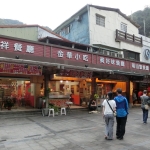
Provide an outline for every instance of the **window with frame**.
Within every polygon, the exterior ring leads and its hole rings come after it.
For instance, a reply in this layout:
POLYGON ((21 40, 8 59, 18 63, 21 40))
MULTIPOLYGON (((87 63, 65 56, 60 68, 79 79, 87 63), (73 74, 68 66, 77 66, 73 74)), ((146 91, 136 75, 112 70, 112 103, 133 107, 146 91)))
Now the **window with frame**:
POLYGON ((124 57, 128 59, 140 61, 140 54, 138 53, 126 50, 124 52, 124 57))
POLYGON ((121 23, 121 31, 126 32, 127 32, 127 24, 123 23, 121 23))
POLYGON ((104 17, 100 15, 96 14, 96 24, 101 26, 105 27, 105 17, 104 17))

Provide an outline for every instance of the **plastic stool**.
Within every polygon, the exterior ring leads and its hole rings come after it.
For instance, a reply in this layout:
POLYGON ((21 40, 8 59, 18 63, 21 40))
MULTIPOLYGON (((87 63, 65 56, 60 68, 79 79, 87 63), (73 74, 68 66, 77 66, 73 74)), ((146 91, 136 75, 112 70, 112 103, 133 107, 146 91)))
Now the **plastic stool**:
POLYGON ((61 109, 61 116, 62 114, 66 115, 66 109, 67 108, 63 107, 61 109))
POLYGON ((52 108, 50 109, 49 110, 48 118, 51 114, 52 114, 54 118, 55 113, 54 115, 54 109, 52 108), (53 113, 51 113, 51 112, 52 112, 53 113))

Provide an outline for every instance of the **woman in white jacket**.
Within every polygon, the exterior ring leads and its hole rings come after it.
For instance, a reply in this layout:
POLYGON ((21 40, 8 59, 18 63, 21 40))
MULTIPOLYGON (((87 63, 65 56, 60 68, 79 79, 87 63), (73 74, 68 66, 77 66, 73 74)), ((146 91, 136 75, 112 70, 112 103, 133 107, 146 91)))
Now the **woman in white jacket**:
POLYGON ((107 94, 107 98, 109 98, 104 100, 102 106, 103 104, 103 116, 105 120, 105 125, 106 129, 105 134, 105 139, 108 140, 112 140, 113 138, 113 134, 114 118, 114 114, 113 111, 115 111, 116 111, 116 103, 113 99, 113 94, 112 92, 108 92, 107 94), (111 106, 111 108, 109 107, 111 106), (112 108, 113 110, 112 112, 112 108), (110 103, 110 106, 109 105, 110 103))

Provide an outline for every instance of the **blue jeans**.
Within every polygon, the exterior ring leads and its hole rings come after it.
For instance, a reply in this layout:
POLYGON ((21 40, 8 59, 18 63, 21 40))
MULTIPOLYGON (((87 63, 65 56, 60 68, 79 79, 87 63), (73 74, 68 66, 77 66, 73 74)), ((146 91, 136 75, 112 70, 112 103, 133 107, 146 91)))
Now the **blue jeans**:
POLYGON ((148 114, 148 110, 142 108, 143 114, 143 122, 146 123, 147 123, 148 114))

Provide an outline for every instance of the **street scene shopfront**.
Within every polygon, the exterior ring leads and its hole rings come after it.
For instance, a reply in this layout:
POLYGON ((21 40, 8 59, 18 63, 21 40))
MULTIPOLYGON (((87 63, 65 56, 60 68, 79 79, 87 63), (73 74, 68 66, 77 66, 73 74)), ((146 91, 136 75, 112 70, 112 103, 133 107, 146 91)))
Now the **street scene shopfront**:
POLYGON ((1 110, 8 107, 7 105, 11 105, 12 104, 8 104, 7 101, 11 101, 10 103, 12 102, 13 108, 19 108, 26 107, 33 108, 35 105, 34 99, 36 98, 35 95, 35 89, 38 89, 34 87, 37 85, 33 83, 32 80, 32 79, 34 76, 38 76, 40 78, 42 75, 42 70, 40 69, 37 68, 39 67, 32 65, 26 65, 14 63, 0 62, 0 98, 1 110))
MULTIPOLYGON (((7 89, 5 92, 10 88, 11 89, 8 95, 7 94, 4 96, 16 97, 18 102, 20 98, 21 99, 25 99, 27 105, 31 106, 33 108, 40 108, 44 106, 39 105, 39 97, 47 97, 46 103, 57 103, 55 99, 59 100, 60 106, 63 98, 66 102, 71 97, 74 105, 83 106, 87 107, 89 101, 92 95, 96 93, 99 95, 100 99, 105 99, 108 91, 113 91, 114 95, 117 88, 123 88, 123 95, 127 96, 129 103, 132 103, 132 93, 136 83, 140 82, 146 78, 149 83, 149 64, 144 63, 135 61, 130 61, 125 59, 102 55, 90 52, 68 47, 59 46, 57 45, 39 42, 35 42, 13 38, 2 36, 0 36, 0 52, 1 54, 0 59, 1 71, 0 69, 1 89, 7 89), (47 93, 47 89, 50 89, 49 93, 47 93)), ((25 103, 20 101, 21 106, 25 103)))

